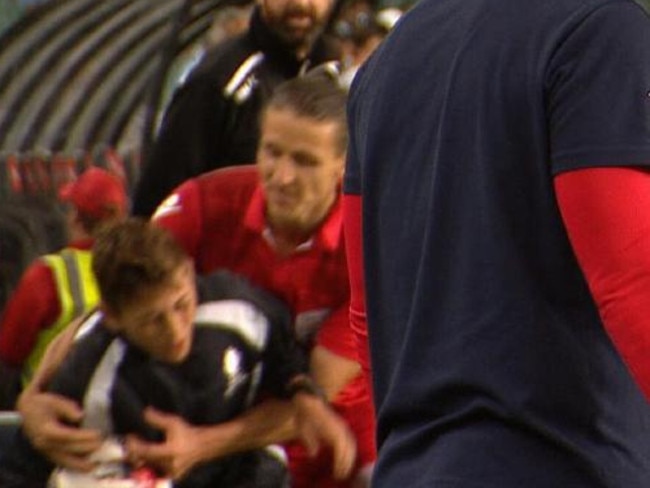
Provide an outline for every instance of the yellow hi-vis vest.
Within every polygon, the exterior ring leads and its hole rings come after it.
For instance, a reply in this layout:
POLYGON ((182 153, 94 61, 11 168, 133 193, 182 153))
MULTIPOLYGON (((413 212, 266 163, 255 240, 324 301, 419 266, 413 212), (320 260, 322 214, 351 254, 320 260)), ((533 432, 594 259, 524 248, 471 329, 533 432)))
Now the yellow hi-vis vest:
POLYGON ((88 312, 97 306, 99 301, 99 292, 95 277, 92 271, 92 251, 67 248, 58 253, 41 257, 52 271, 54 278, 61 310, 59 316, 51 326, 42 330, 38 335, 33 349, 24 365, 22 379, 24 386, 28 383, 37 367, 47 347, 54 337, 60 333, 72 320, 88 312))

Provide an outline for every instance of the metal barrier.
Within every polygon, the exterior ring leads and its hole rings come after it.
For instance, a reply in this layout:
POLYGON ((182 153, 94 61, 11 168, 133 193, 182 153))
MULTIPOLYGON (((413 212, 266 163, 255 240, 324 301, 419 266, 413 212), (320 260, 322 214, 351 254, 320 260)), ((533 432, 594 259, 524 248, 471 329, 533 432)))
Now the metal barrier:
POLYGON ((16 433, 20 427, 21 423, 21 417, 19 413, 14 411, 0 411, 0 460, 2 458, 7 449, 11 444, 16 433))
MULTIPOLYGON (((155 114, 160 110, 162 88, 170 66, 209 29, 213 18, 219 8, 242 0, 52 0, 32 9, 0 36, 0 153, 5 161, 9 153, 21 160, 33 159, 35 152, 66 158, 107 146, 119 152, 122 157, 136 161, 151 141, 155 114)), ((10 168, 0 167, 0 189, 5 192, 14 187, 10 178, 10 168)), ((137 177, 137 172, 129 172, 127 177, 137 177)))

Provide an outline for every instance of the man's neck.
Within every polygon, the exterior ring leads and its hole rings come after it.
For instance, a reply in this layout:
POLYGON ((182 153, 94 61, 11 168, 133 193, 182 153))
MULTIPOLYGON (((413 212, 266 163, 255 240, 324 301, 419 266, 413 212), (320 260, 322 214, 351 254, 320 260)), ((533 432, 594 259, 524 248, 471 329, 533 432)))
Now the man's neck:
POLYGON ((293 50, 295 56, 297 60, 301 62, 305 61, 308 57, 313 47, 313 43, 308 45, 304 45, 298 46, 293 50))
POLYGON ((297 251, 300 246, 308 243, 312 236, 312 232, 305 232, 304 230, 298 231, 294 229, 270 226, 268 229, 267 239, 277 253, 282 256, 287 256, 297 251))
POLYGON ((270 234, 270 239, 273 246, 280 254, 285 255, 295 252, 299 247, 309 242, 320 227, 327 219, 331 211, 336 200, 335 194, 331 201, 314 212, 311 219, 307 220, 313 223, 309 226, 301 225, 294 225, 275 221, 267 214, 267 223, 270 234))
POLYGON ((73 223, 68 230, 68 238, 70 242, 82 241, 91 239, 93 237, 78 223, 73 223))

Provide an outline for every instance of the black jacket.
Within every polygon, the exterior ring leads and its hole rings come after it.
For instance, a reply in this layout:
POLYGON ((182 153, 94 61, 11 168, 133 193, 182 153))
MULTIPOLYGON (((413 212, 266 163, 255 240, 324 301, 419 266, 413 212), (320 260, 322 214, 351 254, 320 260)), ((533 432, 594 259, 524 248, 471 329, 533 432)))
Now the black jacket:
POLYGON ((311 67, 336 58, 334 50, 328 48, 321 38, 315 45, 309 57, 303 61, 298 61, 295 56, 267 26, 257 8, 253 13, 248 31, 215 47, 192 72, 186 82, 177 90, 165 115, 163 123, 135 190, 133 208, 134 215, 149 216, 161 202, 174 188, 187 179, 216 168, 254 162, 259 132, 258 119, 260 110, 274 88, 282 82, 311 67))
MULTIPOLYGON (((199 284, 201 306, 197 310, 192 348, 187 358, 180 364, 162 364, 102 326, 103 317, 98 311, 85 319, 86 333, 81 335, 52 379, 48 389, 74 400, 85 408, 85 426, 106 431, 112 435, 134 434, 151 441, 162 441, 162 434, 144 422, 143 411, 147 406, 178 415, 193 425, 212 425, 222 423, 240 415, 263 396, 287 397, 286 387, 292 378, 308 371, 308 358, 293 336, 290 312, 286 305, 268 293, 252 286, 245 279, 222 270, 202 278, 199 284), (237 304, 244 307, 244 312, 237 313, 237 304)), ((217 486, 225 488, 277 488, 285 486, 286 469, 260 450, 233 455, 199 466, 175 484, 175 488, 197 488, 217 486)), ((54 466, 31 446, 21 430, 0 462, 0 488, 25 488, 44 487, 54 466)))

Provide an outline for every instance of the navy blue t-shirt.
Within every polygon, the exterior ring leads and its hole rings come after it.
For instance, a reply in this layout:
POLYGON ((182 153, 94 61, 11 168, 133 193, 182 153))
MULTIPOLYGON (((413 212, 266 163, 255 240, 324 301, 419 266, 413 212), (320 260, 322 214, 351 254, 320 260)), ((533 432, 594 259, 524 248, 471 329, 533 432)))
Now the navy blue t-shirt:
POLYGON ((379 458, 375 477, 376 487, 639 488, 650 486, 650 408, 609 340, 565 232, 553 191, 553 175, 584 167, 632 165, 650 166, 650 20, 642 8, 631 0, 422 0, 408 13, 357 76, 350 93, 350 142, 344 192, 362 195, 367 312, 378 421, 379 458))

